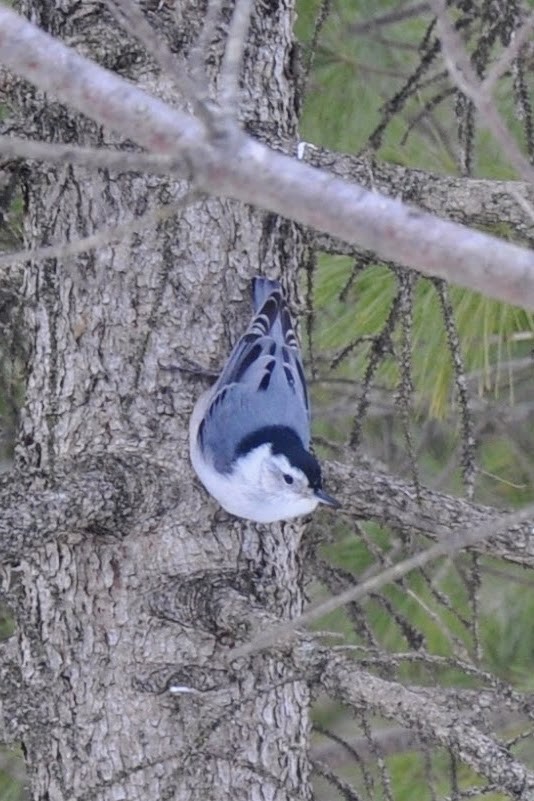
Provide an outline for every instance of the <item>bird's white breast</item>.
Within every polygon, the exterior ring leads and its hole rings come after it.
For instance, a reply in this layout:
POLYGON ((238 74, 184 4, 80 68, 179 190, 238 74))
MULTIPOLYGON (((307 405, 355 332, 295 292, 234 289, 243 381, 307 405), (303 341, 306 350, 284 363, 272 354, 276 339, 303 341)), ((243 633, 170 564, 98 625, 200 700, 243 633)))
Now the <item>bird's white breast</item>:
POLYGON ((228 474, 221 474, 214 469, 213 465, 204 459, 198 447, 196 437, 191 439, 190 450, 191 460, 196 473, 207 490, 220 504, 228 512, 238 517, 261 523, 269 523, 293 518, 310 514, 318 506, 318 500, 312 496, 304 497, 281 497, 275 493, 268 493, 260 486, 259 479, 261 463, 268 452, 268 446, 264 445, 250 453, 241 463, 238 470, 228 474))

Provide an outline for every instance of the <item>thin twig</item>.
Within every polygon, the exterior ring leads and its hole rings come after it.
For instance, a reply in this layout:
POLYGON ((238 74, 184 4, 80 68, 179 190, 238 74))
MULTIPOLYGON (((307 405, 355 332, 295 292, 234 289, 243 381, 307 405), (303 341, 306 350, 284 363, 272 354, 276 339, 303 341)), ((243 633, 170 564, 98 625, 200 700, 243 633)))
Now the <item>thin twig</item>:
POLYGON ((346 801, 362 801, 362 796, 359 795, 354 787, 335 773, 327 764, 314 758, 311 762, 313 771, 318 775, 322 777, 334 787, 336 788, 346 801))
POLYGON ((181 177, 187 177, 188 169, 183 159, 166 155, 146 153, 135 151, 117 151, 109 149, 99 148, 80 147, 68 144, 38 142, 17 137, 0 135, 0 155, 12 159, 32 159, 63 164, 72 164, 95 169, 102 168, 124 172, 143 172, 166 175, 172 173, 181 177))
POLYGON ((193 47, 191 51, 189 60, 191 72, 195 80, 205 82, 208 86, 208 77, 205 65, 212 43, 216 37, 217 29, 217 25, 221 17, 221 13, 223 0, 208 0, 206 14, 203 26, 197 42, 193 47))
POLYGON ((417 2, 399 9, 395 9, 348 26, 349 33, 360 35, 366 34, 371 30, 400 22, 430 12, 430 6, 428 2, 417 2))
POLYGON ((157 223, 175 216, 179 210, 197 201, 202 197, 202 193, 195 190, 189 192, 177 202, 151 211, 140 217, 125 223, 101 229, 94 234, 72 242, 36 248, 0 255, 0 268, 21 262, 42 260, 52 258, 60 258, 65 259, 96 248, 116 242, 133 233, 137 232, 157 223))
POLYGON ((529 40, 534 24, 534 11, 527 18, 523 25, 518 30, 514 31, 512 40, 510 44, 504 51, 499 58, 487 73, 485 78, 481 85, 481 89, 483 93, 490 93, 498 79, 510 68, 513 62, 518 56, 521 49, 529 40))
POLYGON ((208 110, 206 105, 207 93, 206 88, 193 80, 189 74, 185 60, 177 57, 172 53, 163 40, 148 22, 136 0, 105 0, 107 6, 119 23, 133 36, 143 44, 147 52, 159 65, 161 69, 176 86, 184 98, 189 101, 197 114, 207 123, 211 123, 212 113, 208 110))
POLYGON ((236 0, 235 6, 230 26, 220 73, 219 84, 220 88, 219 95, 219 102, 226 114, 231 117, 237 117, 239 98, 239 80, 252 9, 253 0, 236 0))
POLYGON ((474 494, 474 488, 476 472, 475 465, 476 465, 475 448, 476 443, 465 370, 460 338, 454 316, 454 309, 451 301, 446 283, 435 279, 434 285, 440 304, 450 358, 453 370, 458 402, 460 408, 462 435, 462 454, 461 461, 464 483, 467 497, 472 501, 474 494))
POLYGON ((402 561, 354 587, 331 598, 290 621, 272 627, 264 632, 248 643, 231 650, 228 656, 230 660, 246 656, 285 640, 295 634, 296 630, 315 621, 349 603, 357 600, 387 584, 395 581, 417 568, 424 566, 442 556, 446 556, 499 534, 502 530, 527 520, 534 515, 534 504, 522 510, 501 516, 494 525, 473 526, 462 533, 451 531, 448 538, 402 561))
POLYGON ((314 28, 311 40, 307 47, 307 56, 303 68, 302 93, 303 97, 307 96, 311 72, 315 59, 317 53, 319 38, 331 10, 331 0, 321 0, 317 14, 315 16, 314 28))
POLYGON ((468 55, 458 34, 454 29, 448 18, 446 0, 432 0, 432 5, 437 17, 437 30, 442 46, 442 51, 450 76, 464 95, 472 101, 492 134, 501 147, 508 160, 521 176, 530 182, 534 182, 534 168, 520 150, 510 133, 494 103, 490 93, 480 81, 472 66, 468 55))

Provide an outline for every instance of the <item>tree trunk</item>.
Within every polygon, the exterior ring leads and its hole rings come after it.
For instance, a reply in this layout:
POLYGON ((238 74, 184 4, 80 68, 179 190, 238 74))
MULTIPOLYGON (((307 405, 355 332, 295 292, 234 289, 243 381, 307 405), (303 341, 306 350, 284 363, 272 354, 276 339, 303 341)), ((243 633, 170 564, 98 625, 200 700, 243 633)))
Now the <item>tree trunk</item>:
MULTIPOLYGON (((216 369, 250 316, 249 278, 259 271, 282 279, 295 298, 297 268, 304 248, 296 226, 238 204, 210 199, 192 204, 171 220, 70 261, 51 260, 29 266, 24 283, 28 329, 33 337, 30 370, 17 450, 17 468, 43 471, 46 481, 60 487, 65 475, 95 464, 106 465, 121 491, 121 474, 134 472, 147 494, 159 500, 131 517, 127 530, 102 530, 96 525, 80 534, 66 519, 54 538, 36 548, 21 563, 12 597, 19 624, 17 633, 22 676, 30 692, 45 697, 37 723, 23 735, 33 798, 53 801, 139 799, 307 799, 310 795, 307 755, 308 689, 281 656, 262 655, 227 668, 224 654, 243 634, 239 611, 252 604, 280 617, 296 615, 301 607, 298 525, 248 526, 224 514, 194 479, 188 460, 188 421, 194 400, 203 388, 197 381, 166 368, 187 358, 216 369), (217 616, 218 592, 235 599, 235 616, 217 616)), ((25 184, 28 245, 45 244, 87 235, 100 227, 179 199, 185 185, 135 174, 91 173, 78 168, 33 166, 25 184)), ((257 4, 251 26, 243 84, 244 125, 271 143, 289 145, 296 135, 296 105, 292 71, 292 7, 286 3, 257 4)), ((25 3, 23 11, 51 33, 163 97, 180 103, 168 78, 159 74, 138 45, 121 31, 102 6, 39 0, 25 3)), ((116 148, 117 137, 23 85, 13 114, 28 136, 116 148)), ((204 17, 195 2, 150 5, 148 18, 174 49, 186 54, 198 37, 204 17)), ((222 53, 224 37, 212 42, 208 60, 214 72, 222 53)))

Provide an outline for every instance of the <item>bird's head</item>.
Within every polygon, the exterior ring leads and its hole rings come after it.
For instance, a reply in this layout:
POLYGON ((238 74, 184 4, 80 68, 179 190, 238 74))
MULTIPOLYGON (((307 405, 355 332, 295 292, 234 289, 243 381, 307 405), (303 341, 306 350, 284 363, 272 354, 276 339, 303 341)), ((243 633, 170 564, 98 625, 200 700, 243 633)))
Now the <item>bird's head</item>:
POLYGON ((320 502, 333 508, 339 508, 340 504, 323 490, 320 465, 315 457, 305 449, 299 437, 288 428, 270 427, 277 430, 262 431, 242 444, 238 452, 232 477, 233 486, 240 486, 243 499, 248 499, 246 516, 259 522, 271 522, 293 518, 311 513, 320 502))

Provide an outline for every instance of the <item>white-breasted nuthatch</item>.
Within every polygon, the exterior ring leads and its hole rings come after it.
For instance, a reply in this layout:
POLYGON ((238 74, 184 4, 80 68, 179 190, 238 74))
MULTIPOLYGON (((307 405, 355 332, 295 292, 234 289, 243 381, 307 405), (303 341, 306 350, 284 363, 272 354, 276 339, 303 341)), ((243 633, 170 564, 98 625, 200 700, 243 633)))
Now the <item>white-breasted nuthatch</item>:
POLYGON ((320 464, 308 450, 310 442, 310 407, 299 347, 280 283, 256 276, 252 282, 255 315, 246 331, 234 347, 216 383, 196 403, 190 422, 190 454, 193 467, 204 486, 225 510, 238 517, 264 523, 288 519, 311 513, 320 502, 337 509, 341 505, 323 490, 320 464))

